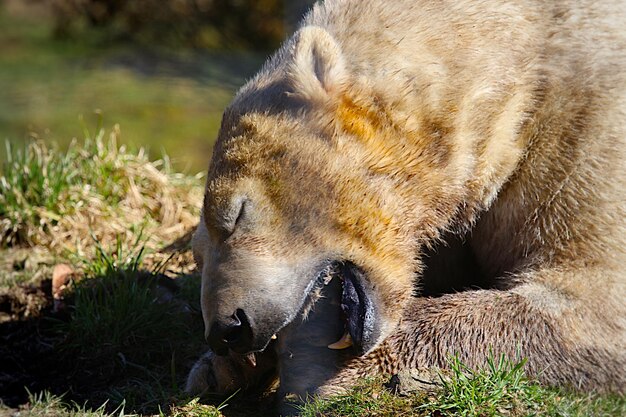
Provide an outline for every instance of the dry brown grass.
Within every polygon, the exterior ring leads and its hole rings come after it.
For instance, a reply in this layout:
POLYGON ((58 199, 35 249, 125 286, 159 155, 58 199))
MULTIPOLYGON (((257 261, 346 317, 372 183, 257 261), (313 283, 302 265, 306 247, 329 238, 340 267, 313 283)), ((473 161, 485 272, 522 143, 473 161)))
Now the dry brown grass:
MULTIPOLYGON (((0 247, 44 247, 54 254, 75 254, 88 260, 94 246, 113 247, 119 238, 127 246, 142 245, 158 259, 166 255, 154 255, 170 244, 189 234, 198 221, 203 192, 201 174, 191 176, 174 172, 167 156, 151 162, 145 150, 132 151, 118 145, 119 131, 117 127, 107 136, 101 128, 93 138, 89 134, 83 143, 73 142, 67 150, 62 152, 41 142, 32 142, 22 149, 8 149, 9 159, 0 173, 0 247)), ((179 263, 189 264, 189 255, 178 255, 179 263)))

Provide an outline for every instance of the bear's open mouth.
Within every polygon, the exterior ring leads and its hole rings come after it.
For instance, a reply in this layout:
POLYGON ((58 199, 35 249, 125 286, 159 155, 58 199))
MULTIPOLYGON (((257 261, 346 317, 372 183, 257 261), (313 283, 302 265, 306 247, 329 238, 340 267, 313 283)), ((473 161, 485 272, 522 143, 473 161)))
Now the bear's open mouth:
MULTIPOLYGON (((311 293, 316 292, 320 287, 327 286, 335 277, 341 281, 341 292, 340 299, 342 315, 344 322, 344 332, 340 339, 328 345, 329 349, 346 349, 352 347, 356 355, 362 356, 373 347, 379 334, 378 316, 376 305, 373 300, 373 291, 363 270, 351 262, 333 262, 330 267, 325 268, 319 275, 315 286, 311 293)), ((314 297, 309 297, 309 306, 315 303, 314 297)))
MULTIPOLYGON (((320 346, 319 343, 333 350, 343 350, 352 355, 361 356, 369 352, 375 345, 380 335, 380 320, 373 289, 364 271, 352 262, 341 261, 327 262, 320 266, 300 309, 294 320, 300 323, 293 323, 298 327, 305 325, 304 337, 312 341, 313 345, 320 346), (311 328, 306 326, 312 320, 316 322, 315 326, 318 330, 314 335, 309 332, 311 328), (331 309, 318 309, 319 304, 330 305, 336 306, 331 309), (320 326, 320 321, 328 324, 320 326), (321 328, 326 329, 319 334, 321 328), (335 313, 328 314, 331 310, 335 313)), ((252 368, 257 368, 257 355, 265 355, 265 351, 271 351, 282 344, 283 335, 282 330, 272 336, 262 351, 244 353, 240 354, 230 350, 229 354, 252 368)))

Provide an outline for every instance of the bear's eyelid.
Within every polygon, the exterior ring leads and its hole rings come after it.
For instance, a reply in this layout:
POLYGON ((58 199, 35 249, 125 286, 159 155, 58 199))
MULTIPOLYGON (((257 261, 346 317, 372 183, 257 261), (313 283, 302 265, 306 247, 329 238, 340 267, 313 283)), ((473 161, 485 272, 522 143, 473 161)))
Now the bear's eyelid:
POLYGON ((242 218, 244 213, 246 202, 247 204, 247 200, 243 199, 240 205, 239 211, 234 221, 232 231, 234 231, 242 218))

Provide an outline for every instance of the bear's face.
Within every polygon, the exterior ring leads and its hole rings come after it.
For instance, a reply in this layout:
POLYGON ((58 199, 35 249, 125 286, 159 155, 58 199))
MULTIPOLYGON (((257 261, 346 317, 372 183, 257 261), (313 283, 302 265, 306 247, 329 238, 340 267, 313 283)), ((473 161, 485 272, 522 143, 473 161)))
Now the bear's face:
POLYGON ((220 178, 209 186, 215 192, 208 195, 204 213, 204 218, 195 234, 193 244, 195 257, 202 266, 202 305, 207 337, 214 351, 224 353, 226 348, 242 353, 263 350, 277 332, 294 319, 301 310, 317 279, 328 266, 328 260, 313 247, 293 238, 295 233, 289 230, 289 219, 280 219, 281 214, 262 192, 262 184, 256 179, 230 181, 220 178), (235 330, 235 335, 228 335, 229 330, 223 331, 233 320, 242 330, 235 330), (223 197, 214 199, 209 196, 223 193, 223 197), (229 337, 237 339, 224 342, 229 337))
POLYGON ((202 270, 202 304, 207 338, 215 352, 224 353, 229 349, 242 353, 263 350, 277 333, 299 315, 304 314, 312 307, 320 287, 329 282, 332 276, 339 276, 343 281, 341 298, 345 315, 329 319, 342 320, 358 355, 370 351, 394 328, 398 320, 399 306, 410 294, 403 283, 410 280, 412 271, 395 268, 407 265, 397 251, 398 245, 383 245, 397 229, 378 206, 379 190, 364 183, 358 170, 352 169, 343 155, 337 155, 322 138, 313 137, 287 116, 276 116, 245 114, 230 125, 224 124, 209 174, 202 220, 193 239, 194 254, 202 270), (307 140, 307 148, 299 146, 307 140))

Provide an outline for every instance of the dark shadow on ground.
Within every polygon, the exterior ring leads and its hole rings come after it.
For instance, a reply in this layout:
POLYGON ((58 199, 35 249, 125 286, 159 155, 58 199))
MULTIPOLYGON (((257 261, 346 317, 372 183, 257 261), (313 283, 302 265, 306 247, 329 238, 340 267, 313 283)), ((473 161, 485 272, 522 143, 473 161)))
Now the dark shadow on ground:
MULTIPOLYGON (((203 326, 199 303, 199 275, 191 274, 172 279, 164 275, 137 270, 90 278, 77 284, 75 294, 63 300, 63 306, 55 310, 49 278, 36 285, 20 284, 0 296, 0 309, 4 316, 13 318, 0 324, 0 403, 16 409, 28 402, 29 392, 34 394, 44 391, 63 396, 65 402, 76 402, 94 410, 106 402, 109 413, 125 400, 125 412, 153 415, 177 405, 184 405, 189 399, 182 391, 187 373, 195 361, 207 348, 203 339, 203 326)), ((275 415, 273 401, 270 397, 260 400, 244 393, 237 393, 221 411, 227 417, 275 415)), ((173 243, 171 250, 182 249, 188 246, 182 239, 173 243)), ((215 397, 202 402, 218 406, 226 399, 215 397)))
MULTIPOLYGON (((168 312, 161 317, 171 319, 171 323, 151 323, 148 317, 147 326, 154 324, 154 329, 132 328, 133 314, 132 306, 127 309, 128 317, 120 317, 120 325, 113 337, 120 337, 119 341, 110 344, 95 337, 84 337, 76 334, 83 324, 73 325, 72 320, 80 320, 72 298, 65 300, 65 307, 54 312, 49 280, 44 280, 39 288, 20 285, 13 291, 14 299, 7 293, 1 299, 1 308, 18 319, 0 324, 0 399, 5 405, 16 408, 28 401, 28 391, 35 393, 45 390, 57 395, 63 395, 65 399, 96 408, 108 400, 113 410, 122 400, 127 399, 127 411, 134 407, 138 412, 156 412, 168 395, 180 394, 186 371, 204 348, 202 337, 202 320, 198 308, 187 302, 186 297, 197 284, 198 276, 179 277, 182 282, 140 271, 128 279, 136 279, 146 290, 158 309, 168 312), (27 312, 27 307, 20 302, 25 292, 39 296, 38 306, 45 304, 40 310, 27 312), (179 327, 172 338, 154 333, 163 331, 164 326, 179 327), (146 398, 141 398, 141 390, 146 392, 146 398), (81 347, 76 344, 85 341, 81 347), (142 348, 142 343, 150 345, 142 348)), ((89 291, 94 291, 94 307, 103 302, 102 295, 115 297, 116 284, 108 282, 111 278, 98 277, 89 279, 89 291)), ((105 303, 100 308, 117 308, 118 303, 105 303)), ((104 324, 113 316, 101 310, 104 324)), ((121 300, 134 298, 123 295, 121 300)), ((95 324, 100 317, 94 317, 95 324)))
POLYGON ((50 281, 44 281, 44 285, 40 288, 32 286, 18 286, 0 297, 0 311, 8 315, 21 317, 14 321, 8 321, 0 324, 0 387, 0 398, 3 403, 11 407, 15 407, 28 401, 28 394, 25 387, 34 392, 44 389, 46 384, 45 379, 50 378, 50 366, 46 363, 45 358, 49 358, 54 349, 54 341, 50 338, 43 335, 47 333, 46 329, 51 323, 42 317, 53 317, 51 310, 52 300, 47 300, 45 294, 50 292, 50 281), (28 311, 28 304, 21 302, 25 293, 37 299, 38 303, 44 302, 46 306, 41 310, 41 317, 24 318, 24 316, 33 313, 28 311))

